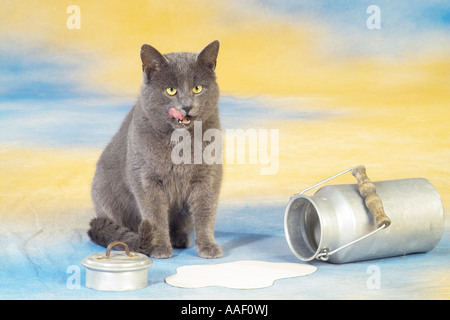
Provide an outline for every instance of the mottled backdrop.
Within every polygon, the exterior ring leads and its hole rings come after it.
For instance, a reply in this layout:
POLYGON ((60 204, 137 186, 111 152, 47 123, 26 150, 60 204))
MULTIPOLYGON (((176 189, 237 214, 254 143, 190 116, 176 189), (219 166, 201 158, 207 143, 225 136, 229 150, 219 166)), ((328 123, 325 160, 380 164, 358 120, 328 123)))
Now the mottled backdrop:
MULTIPOLYGON (((89 192, 96 161, 138 96, 141 79, 140 46, 146 42, 164 53, 175 51, 197 51, 216 38, 221 44, 216 72, 222 95, 219 105, 224 132, 228 129, 278 130, 278 141, 272 141, 271 150, 278 150, 277 169, 274 174, 262 175, 260 170, 269 166, 260 159, 255 163, 237 164, 225 159, 225 173, 218 218, 218 239, 229 251, 223 260, 237 260, 241 255, 255 259, 296 262, 283 239, 283 210, 290 196, 326 177, 352 166, 365 164, 373 181, 425 176, 440 192, 446 212, 450 211, 450 40, 450 4, 446 1, 287 1, 82 1, 17 1, 1 0, 0 18, 0 236, 2 240, 0 255, 0 294, 2 298, 90 297, 89 289, 67 290, 66 280, 71 273, 65 271, 71 264, 80 267, 79 260, 88 254, 103 249, 90 243, 85 234, 89 219, 94 215, 89 192), (258 241, 266 241, 253 233, 260 229, 277 240, 262 247, 258 241), (233 219, 242 219, 241 234, 232 223, 233 219), (240 255, 233 255, 233 243, 241 248, 240 255)), ((427 292, 417 297, 449 298, 449 231, 447 227, 434 261, 420 258, 426 266, 388 290, 393 297, 410 297, 409 292, 427 292), (423 282, 416 283, 417 275, 431 272, 423 282), (435 289, 430 289, 427 281, 436 281, 435 289), (427 287, 428 291, 414 290, 427 287)), ((299 296, 294 282, 274 295, 260 293, 241 297, 292 298, 355 297, 355 286, 334 295, 316 290, 299 296)), ((157 261, 170 269, 186 264, 214 262, 196 259, 194 249, 183 258, 182 250, 172 261, 157 261)), ((389 298, 379 290, 375 296, 367 295, 365 266, 362 270, 362 290, 356 297, 389 298)), ((326 276, 329 265, 321 266, 314 277, 326 276)), ((339 178, 335 183, 353 183, 353 176, 339 178)), ((152 298, 152 285, 140 296, 152 298)), ((162 270, 157 285, 166 287, 162 270)), ((355 269, 350 268, 341 279, 354 275, 355 269)), ((226 297, 222 291, 217 296, 226 297)))

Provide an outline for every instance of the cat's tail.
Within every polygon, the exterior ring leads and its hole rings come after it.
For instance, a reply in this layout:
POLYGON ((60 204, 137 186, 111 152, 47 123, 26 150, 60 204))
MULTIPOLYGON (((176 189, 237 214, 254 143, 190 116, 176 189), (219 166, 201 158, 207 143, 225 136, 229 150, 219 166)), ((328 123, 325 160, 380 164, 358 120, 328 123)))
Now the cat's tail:
POLYGON ((140 252, 148 255, 149 248, 148 248, 152 241, 152 234, 154 234, 152 225, 146 220, 141 223, 137 234, 130 229, 120 225, 111 219, 104 217, 98 217, 91 220, 90 225, 90 229, 88 232, 90 239, 95 243, 104 247, 106 247, 111 243, 115 241, 121 241, 127 244, 131 251, 140 252))

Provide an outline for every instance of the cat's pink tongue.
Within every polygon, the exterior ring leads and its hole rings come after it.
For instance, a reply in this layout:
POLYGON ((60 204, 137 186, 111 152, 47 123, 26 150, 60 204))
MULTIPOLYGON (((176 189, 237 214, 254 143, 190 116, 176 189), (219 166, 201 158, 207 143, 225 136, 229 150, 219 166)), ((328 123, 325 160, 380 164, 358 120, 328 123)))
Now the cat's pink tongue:
POLYGON ((175 118, 181 120, 183 120, 183 117, 180 111, 179 111, 173 107, 169 109, 169 115, 171 118, 175 118))

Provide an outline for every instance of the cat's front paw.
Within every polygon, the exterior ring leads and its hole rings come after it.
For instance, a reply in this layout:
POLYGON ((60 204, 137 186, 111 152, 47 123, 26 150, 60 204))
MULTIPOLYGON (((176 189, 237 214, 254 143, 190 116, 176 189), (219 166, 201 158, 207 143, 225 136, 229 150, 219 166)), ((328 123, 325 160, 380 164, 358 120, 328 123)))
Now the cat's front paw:
POLYGON ((150 256, 154 258, 162 258, 162 259, 166 258, 170 258, 172 255, 172 247, 162 246, 157 246, 152 249, 150 256))
POLYGON ((214 258, 218 258, 222 256, 223 255, 221 247, 218 244, 214 243, 209 243, 211 244, 201 245, 197 245, 197 250, 200 257, 205 258, 210 258, 208 259, 214 258))

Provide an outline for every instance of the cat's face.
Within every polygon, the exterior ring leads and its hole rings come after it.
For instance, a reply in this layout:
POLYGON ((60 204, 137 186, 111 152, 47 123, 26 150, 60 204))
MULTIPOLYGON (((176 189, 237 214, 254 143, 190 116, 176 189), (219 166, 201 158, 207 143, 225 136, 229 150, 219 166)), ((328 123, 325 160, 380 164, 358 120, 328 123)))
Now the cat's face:
POLYGON ((142 45, 141 54, 143 74, 143 83, 141 91, 141 102, 145 112, 153 124, 165 129, 188 128, 192 127, 194 121, 206 121, 213 116, 217 116, 217 106, 219 95, 219 91, 214 71, 219 47, 219 42, 215 40, 198 53, 173 53, 162 55, 155 49, 148 45, 142 45))

